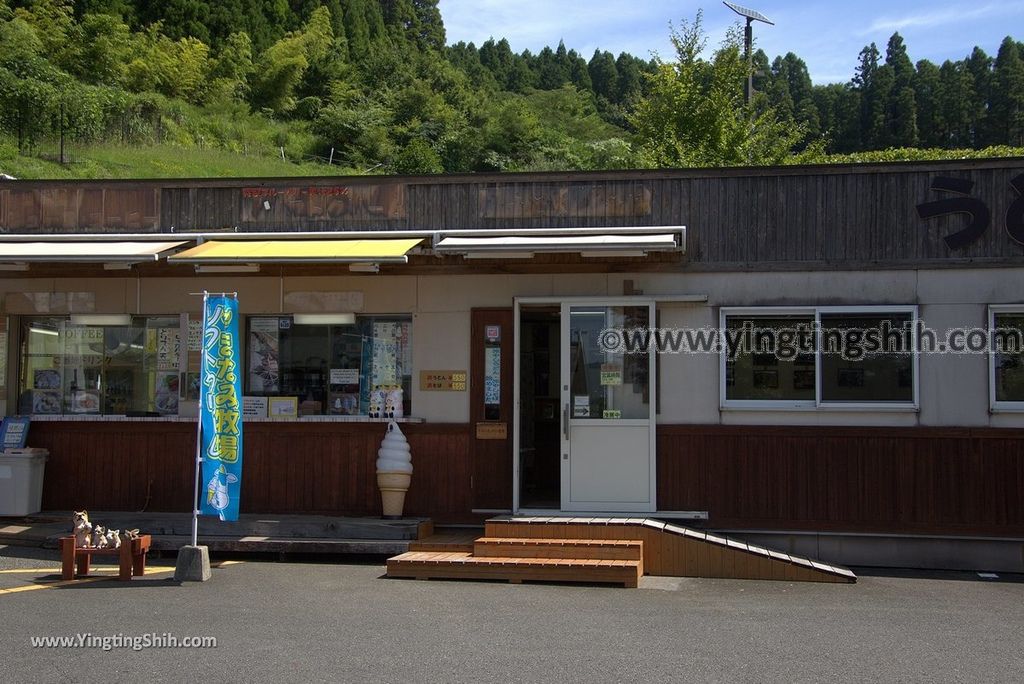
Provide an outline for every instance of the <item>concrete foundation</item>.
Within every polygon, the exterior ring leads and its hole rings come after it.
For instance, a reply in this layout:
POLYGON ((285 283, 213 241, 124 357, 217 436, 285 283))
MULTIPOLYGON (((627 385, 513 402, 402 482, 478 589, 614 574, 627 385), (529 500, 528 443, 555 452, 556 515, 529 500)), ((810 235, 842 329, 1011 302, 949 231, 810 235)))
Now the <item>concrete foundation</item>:
POLYGON ((1016 538, 893 535, 873 534, 756 531, 742 530, 719 530, 723 534, 787 553, 804 556, 847 566, 1024 573, 1024 539, 1016 538))
POLYGON ((185 545, 181 547, 178 553, 174 579, 181 582, 192 581, 204 582, 211 578, 211 573, 208 547, 202 546, 185 545))

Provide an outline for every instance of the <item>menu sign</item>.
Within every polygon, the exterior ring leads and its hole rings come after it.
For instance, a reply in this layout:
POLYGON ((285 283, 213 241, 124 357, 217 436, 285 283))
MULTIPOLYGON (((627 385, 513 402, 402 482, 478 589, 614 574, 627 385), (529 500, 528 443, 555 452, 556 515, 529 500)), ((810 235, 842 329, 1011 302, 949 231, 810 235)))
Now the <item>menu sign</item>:
POLYGON ((420 387, 421 391, 465 391, 467 387, 467 372, 464 370, 426 370, 420 372, 420 387))

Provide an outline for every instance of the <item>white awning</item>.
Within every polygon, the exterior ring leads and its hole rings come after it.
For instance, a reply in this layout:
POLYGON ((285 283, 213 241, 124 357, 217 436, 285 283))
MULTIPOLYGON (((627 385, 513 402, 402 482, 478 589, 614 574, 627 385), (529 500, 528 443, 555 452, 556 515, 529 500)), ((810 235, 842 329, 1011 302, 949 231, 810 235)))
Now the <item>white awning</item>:
POLYGON ((0 241, 0 262, 63 262, 86 263, 133 263, 158 260, 167 253, 186 244, 186 241, 79 241, 53 240, 51 241, 0 241))
POLYGON ((641 257, 650 252, 661 251, 680 251, 684 248, 685 227, 658 227, 639 229, 565 229, 561 231, 519 231, 515 233, 494 231, 495 235, 479 234, 470 236, 441 234, 433 247, 436 254, 456 254, 471 258, 529 258, 538 253, 577 253, 585 257, 641 257))

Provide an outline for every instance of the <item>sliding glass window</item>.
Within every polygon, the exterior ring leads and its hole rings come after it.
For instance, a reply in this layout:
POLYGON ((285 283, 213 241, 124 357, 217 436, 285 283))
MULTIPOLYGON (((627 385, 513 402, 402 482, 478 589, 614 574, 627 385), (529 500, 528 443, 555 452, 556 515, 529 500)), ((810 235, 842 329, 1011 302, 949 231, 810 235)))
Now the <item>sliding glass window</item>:
POLYGON ((117 324, 83 324, 70 317, 34 317, 21 319, 18 409, 19 414, 46 415, 131 415, 154 416, 177 415, 182 348, 181 321, 179 316, 157 317, 123 316, 124 321, 117 324))
POLYGON ((1024 410, 1024 307, 994 306, 990 308, 990 329, 992 333, 990 352, 990 368, 991 406, 993 410, 1006 410, 1017 411, 1024 410))
POLYGON ((253 316, 247 320, 247 368, 245 392, 248 397, 268 397, 268 409, 270 417, 290 415, 287 402, 294 400, 295 415, 359 415, 382 418, 411 414, 412 364, 412 316, 347 316, 352 322, 341 322, 347 315, 338 315, 337 322, 299 323, 296 316, 253 316))
POLYGON ((721 363, 721 406, 728 409, 843 408, 884 409, 915 409, 917 405, 916 309, 912 307, 809 307, 805 309, 722 309, 721 320, 724 335, 721 363))

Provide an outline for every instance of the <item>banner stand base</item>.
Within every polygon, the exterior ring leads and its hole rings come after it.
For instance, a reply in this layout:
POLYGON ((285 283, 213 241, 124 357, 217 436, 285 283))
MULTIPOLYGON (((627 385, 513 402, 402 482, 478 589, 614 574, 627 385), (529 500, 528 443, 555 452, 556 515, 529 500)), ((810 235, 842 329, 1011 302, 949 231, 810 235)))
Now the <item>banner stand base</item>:
POLYGON ((211 579, 211 573, 208 546, 186 545, 179 548, 174 576, 175 581, 184 582, 194 581, 199 582, 204 582, 211 579))

